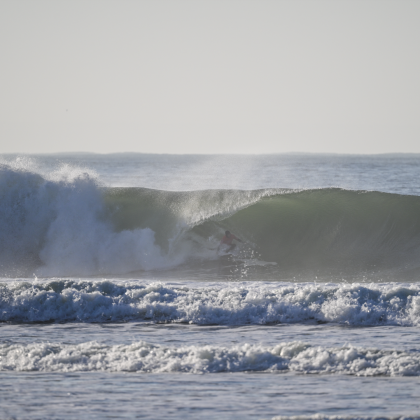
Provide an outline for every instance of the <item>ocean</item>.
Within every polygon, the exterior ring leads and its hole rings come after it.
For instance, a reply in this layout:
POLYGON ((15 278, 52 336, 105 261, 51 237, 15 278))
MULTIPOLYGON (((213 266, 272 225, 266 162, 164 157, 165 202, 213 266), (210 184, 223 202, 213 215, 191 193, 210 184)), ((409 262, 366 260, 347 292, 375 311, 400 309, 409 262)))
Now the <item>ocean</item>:
POLYGON ((420 417, 420 155, 323 155, 313 154, 243 155, 66 154, 46 155, 1 155, 0 163, 0 419, 204 418, 209 419, 383 419, 420 417), (226 229, 242 240, 230 255, 222 255, 216 250, 226 229))

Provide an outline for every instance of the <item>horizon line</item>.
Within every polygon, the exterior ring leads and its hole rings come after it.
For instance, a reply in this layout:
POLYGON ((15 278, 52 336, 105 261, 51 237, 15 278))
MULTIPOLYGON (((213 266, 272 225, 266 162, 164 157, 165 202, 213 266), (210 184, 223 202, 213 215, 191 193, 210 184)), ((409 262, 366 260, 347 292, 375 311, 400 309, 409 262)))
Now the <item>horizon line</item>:
POLYGON ((3 155, 75 155, 118 155, 127 154, 150 155, 184 156, 258 156, 281 155, 334 155, 357 156, 378 156, 401 155, 420 155, 420 152, 390 152, 368 153, 354 153, 346 152, 342 153, 338 152, 282 152, 260 153, 178 153, 156 152, 139 152, 135 151, 113 152, 101 152, 79 151, 65 151, 61 152, 0 152, 0 156, 3 155))

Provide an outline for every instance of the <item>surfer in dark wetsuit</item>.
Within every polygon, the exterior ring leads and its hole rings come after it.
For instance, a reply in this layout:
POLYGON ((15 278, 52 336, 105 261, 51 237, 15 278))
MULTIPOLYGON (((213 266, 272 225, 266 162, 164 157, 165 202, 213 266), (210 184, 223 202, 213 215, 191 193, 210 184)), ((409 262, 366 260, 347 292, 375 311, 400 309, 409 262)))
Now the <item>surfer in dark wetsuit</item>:
POLYGON ((227 230, 224 235, 217 249, 218 253, 222 245, 226 245, 227 247, 225 251, 227 253, 232 251, 236 246, 237 245, 233 243, 233 240, 236 240, 240 242, 244 242, 243 241, 231 233, 231 232, 227 230))

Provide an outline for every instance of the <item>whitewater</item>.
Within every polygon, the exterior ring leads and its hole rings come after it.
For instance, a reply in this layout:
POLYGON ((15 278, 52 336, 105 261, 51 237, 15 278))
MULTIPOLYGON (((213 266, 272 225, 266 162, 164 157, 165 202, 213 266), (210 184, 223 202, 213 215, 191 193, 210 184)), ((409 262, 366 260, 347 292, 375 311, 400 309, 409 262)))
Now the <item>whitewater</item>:
POLYGON ((0 158, 0 389, 5 398, 0 404, 1 418, 97 418, 116 417, 171 418, 420 418, 420 156, 414 155, 343 156, 331 155, 210 156, 119 154, 114 155, 68 154, 23 156, 5 155, 0 158), (243 240, 231 255, 220 257, 216 249, 226 229, 243 240))

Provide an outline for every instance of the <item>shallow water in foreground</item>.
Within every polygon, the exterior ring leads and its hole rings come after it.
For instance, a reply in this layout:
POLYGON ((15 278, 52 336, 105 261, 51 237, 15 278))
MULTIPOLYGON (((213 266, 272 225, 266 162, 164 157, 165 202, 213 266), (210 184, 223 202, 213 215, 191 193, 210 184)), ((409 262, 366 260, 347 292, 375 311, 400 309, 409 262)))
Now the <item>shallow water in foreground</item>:
MULTIPOLYGON (((390 300, 410 288, 419 295, 415 284, 371 284, 370 289, 377 292, 370 297, 377 300, 358 302, 360 296, 353 294, 370 288, 353 284, 337 285, 250 283, 202 283, 128 282, 131 287, 122 288, 123 282, 74 281, 61 291, 76 314, 90 314, 107 311, 105 301, 118 283, 120 289, 113 291, 118 300, 110 303, 113 308, 121 306, 157 308, 172 319, 157 324, 152 316, 128 320, 85 322, 56 318, 53 290, 39 297, 40 290, 52 281, 36 282, 24 288, 23 300, 9 301, 9 305, 20 305, 24 315, 39 314, 39 309, 49 310, 53 322, 9 322, 0 324, 1 417, 33 419, 48 418, 81 419, 118 418, 229 418, 270 419, 280 415, 325 418, 420 417, 420 339, 417 316, 407 318, 407 308, 395 301, 386 309, 384 295, 390 300), (276 313, 293 309, 304 318, 285 318, 283 323, 264 322, 265 300, 272 299, 279 287, 288 290, 290 307, 277 308, 276 313), (318 307, 317 312, 339 310, 339 318, 321 322, 304 315, 309 308, 307 298, 315 305, 314 296, 328 289, 342 293, 340 304, 333 294, 318 307), (367 315, 369 310, 388 311, 388 317, 361 317, 361 308, 365 305, 367 315), (193 305, 197 311, 210 317, 200 324, 176 316, 197 318, 193 305), (167 293, 178 291, 184 297, 177 303, 167 293), (239 299, 241 290, 252 295, 248 301, 239 299), (133 300, 132 290, 143 291, 133 300), (131 295, 131 301, 124 301, 124 295, 131 295), (254 314, 254 318, 247 317, 247 310, 254 314), (240 322, 244 315, 249 324, 240 322)), ((7 286, 21 292, 22 282, 6 282, 7 286)))
POLYGON ((254 373, 220 373, 216 375, 191 375, 99 373, 63 373, 62 374, 40 373, 3 373, 0 388, 3 402, 0 411, 2 418, 49 419, 155 418, 258 419, 271 419, 277 416, 308 418, 320 413, 316 418, 393 418, 402 416, 419 419, 420 378, 386 378, 332 377, 328 375, 258 374, 254 373))

